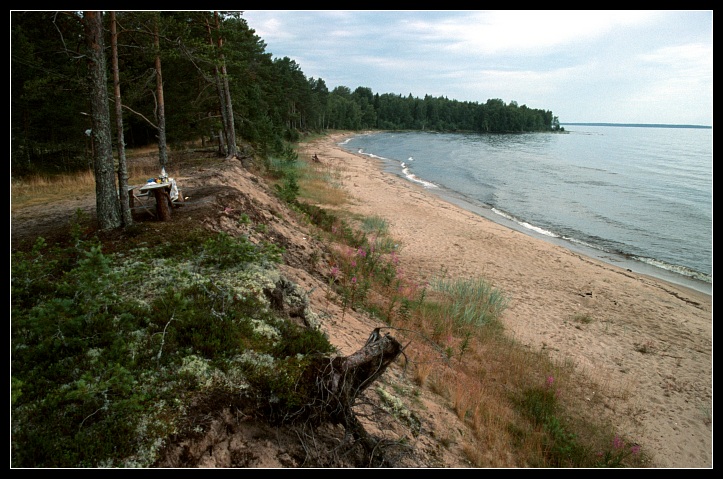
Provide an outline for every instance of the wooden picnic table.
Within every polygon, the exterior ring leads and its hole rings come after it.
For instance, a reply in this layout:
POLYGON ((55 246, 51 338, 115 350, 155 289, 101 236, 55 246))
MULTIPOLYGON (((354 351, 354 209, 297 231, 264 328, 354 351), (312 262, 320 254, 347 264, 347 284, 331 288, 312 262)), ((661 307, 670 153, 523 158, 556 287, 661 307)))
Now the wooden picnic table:
POLYGON ((148 183, 140 187, 139 191, 143 193, 148 192, 154 195, 156 202, 156 208, 157 218, 162 221, 167 221, 171 219, 171 206, 172 202, 170 197, 171 181, 160 183, 148 183))

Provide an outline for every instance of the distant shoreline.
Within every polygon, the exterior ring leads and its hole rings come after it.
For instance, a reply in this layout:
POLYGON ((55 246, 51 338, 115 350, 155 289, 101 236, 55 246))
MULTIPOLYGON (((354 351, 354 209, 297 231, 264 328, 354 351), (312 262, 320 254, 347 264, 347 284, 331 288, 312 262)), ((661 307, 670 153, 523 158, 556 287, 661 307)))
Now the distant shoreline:
POLYGON ((585 126, 606 126, 629 127, 637 127, 660 128, 681 128, 704 129, 712 129, 712 126, 679 124, 649 124, 627 123, 596 123, 574 122, 561 122, 560 125, 585 126))

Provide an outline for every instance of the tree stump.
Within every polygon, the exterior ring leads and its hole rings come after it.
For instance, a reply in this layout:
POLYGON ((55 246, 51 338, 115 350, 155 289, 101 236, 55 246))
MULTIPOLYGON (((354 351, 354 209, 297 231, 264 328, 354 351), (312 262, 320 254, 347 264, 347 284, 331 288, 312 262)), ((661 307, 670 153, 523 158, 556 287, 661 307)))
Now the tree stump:
POLYGON ((378 379, 402 352, 404 348, 395 338, 388 334, 382 335, 377 327, 371 334, 363 348, 349 356, 333 358, 330 363, 328 357, 325 364, 319 364, 322 374, 317 379, 317 392, 319 401, 313 403, 322 405, 323 409, 315 412, 320 416, 328 418, 331 423, 343 425, 363 447, 367 455, 369 464, 381 464, 383 460, 382 453, 377 447, 377 443, 366 431, 352 410, 358 396, 378 379))

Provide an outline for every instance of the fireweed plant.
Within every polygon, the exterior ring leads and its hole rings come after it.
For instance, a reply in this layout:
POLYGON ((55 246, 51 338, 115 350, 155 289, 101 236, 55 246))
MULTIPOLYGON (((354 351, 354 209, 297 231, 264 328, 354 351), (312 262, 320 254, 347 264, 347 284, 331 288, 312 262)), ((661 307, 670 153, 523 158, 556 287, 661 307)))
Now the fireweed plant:
MULTIPOLYGON (((393 246, 374 237, 369 239, 363 238, 356 247, 344 246, 335 249, 333 253, 333 262, 330 266, 329 275, 329 285, 334 288, 340 296, 342 303, 342 319, 346 313, 347 309, 369 306, 367 299, 374 288, 379 292, 383 290, 389 299, 392 308, 399 301, 401 294, 408 293, 410 289, 402 287, 403 283, 402 273, 399 269, 397 252, 393 246)), ((388 308, 386 320, 391 315, 388 308)))

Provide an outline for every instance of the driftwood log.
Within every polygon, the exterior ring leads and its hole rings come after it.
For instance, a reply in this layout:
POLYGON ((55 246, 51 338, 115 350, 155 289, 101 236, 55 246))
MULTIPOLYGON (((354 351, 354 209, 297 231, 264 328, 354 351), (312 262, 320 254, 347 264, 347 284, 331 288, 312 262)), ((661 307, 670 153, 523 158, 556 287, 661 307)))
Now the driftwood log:
POLYGON ((306 370, 303 381, 314 381, 314 386, 304 389, 308 390, 305 407, 285 417, 293 422, 308 421, 317 425, 324 423, 340 424, 364 448, 367 464, 378 465, 384 462, 383 454, 374 438, 366 431, 354 412, 353 408, 359 395, 378 379, 403 351, 402 345, 388 333, 383 335, 377 327, 370 335, 366 343, 360 350, 346 357, 319 357, 306 370))
POLYGON ((349 356, 334 358, 322 378, 319 390, 325 403, 332 422, 343 425, 363 447, 367 455, 370 463, 377 463, 381 460, 376 442, 366 431, 352 410, 358 396, 383 374, 386 370, 403 351, 403 347, 395 338, 388 334, 382 335, 377 327, 371 334, 365 345, 358 351, 349 356))

